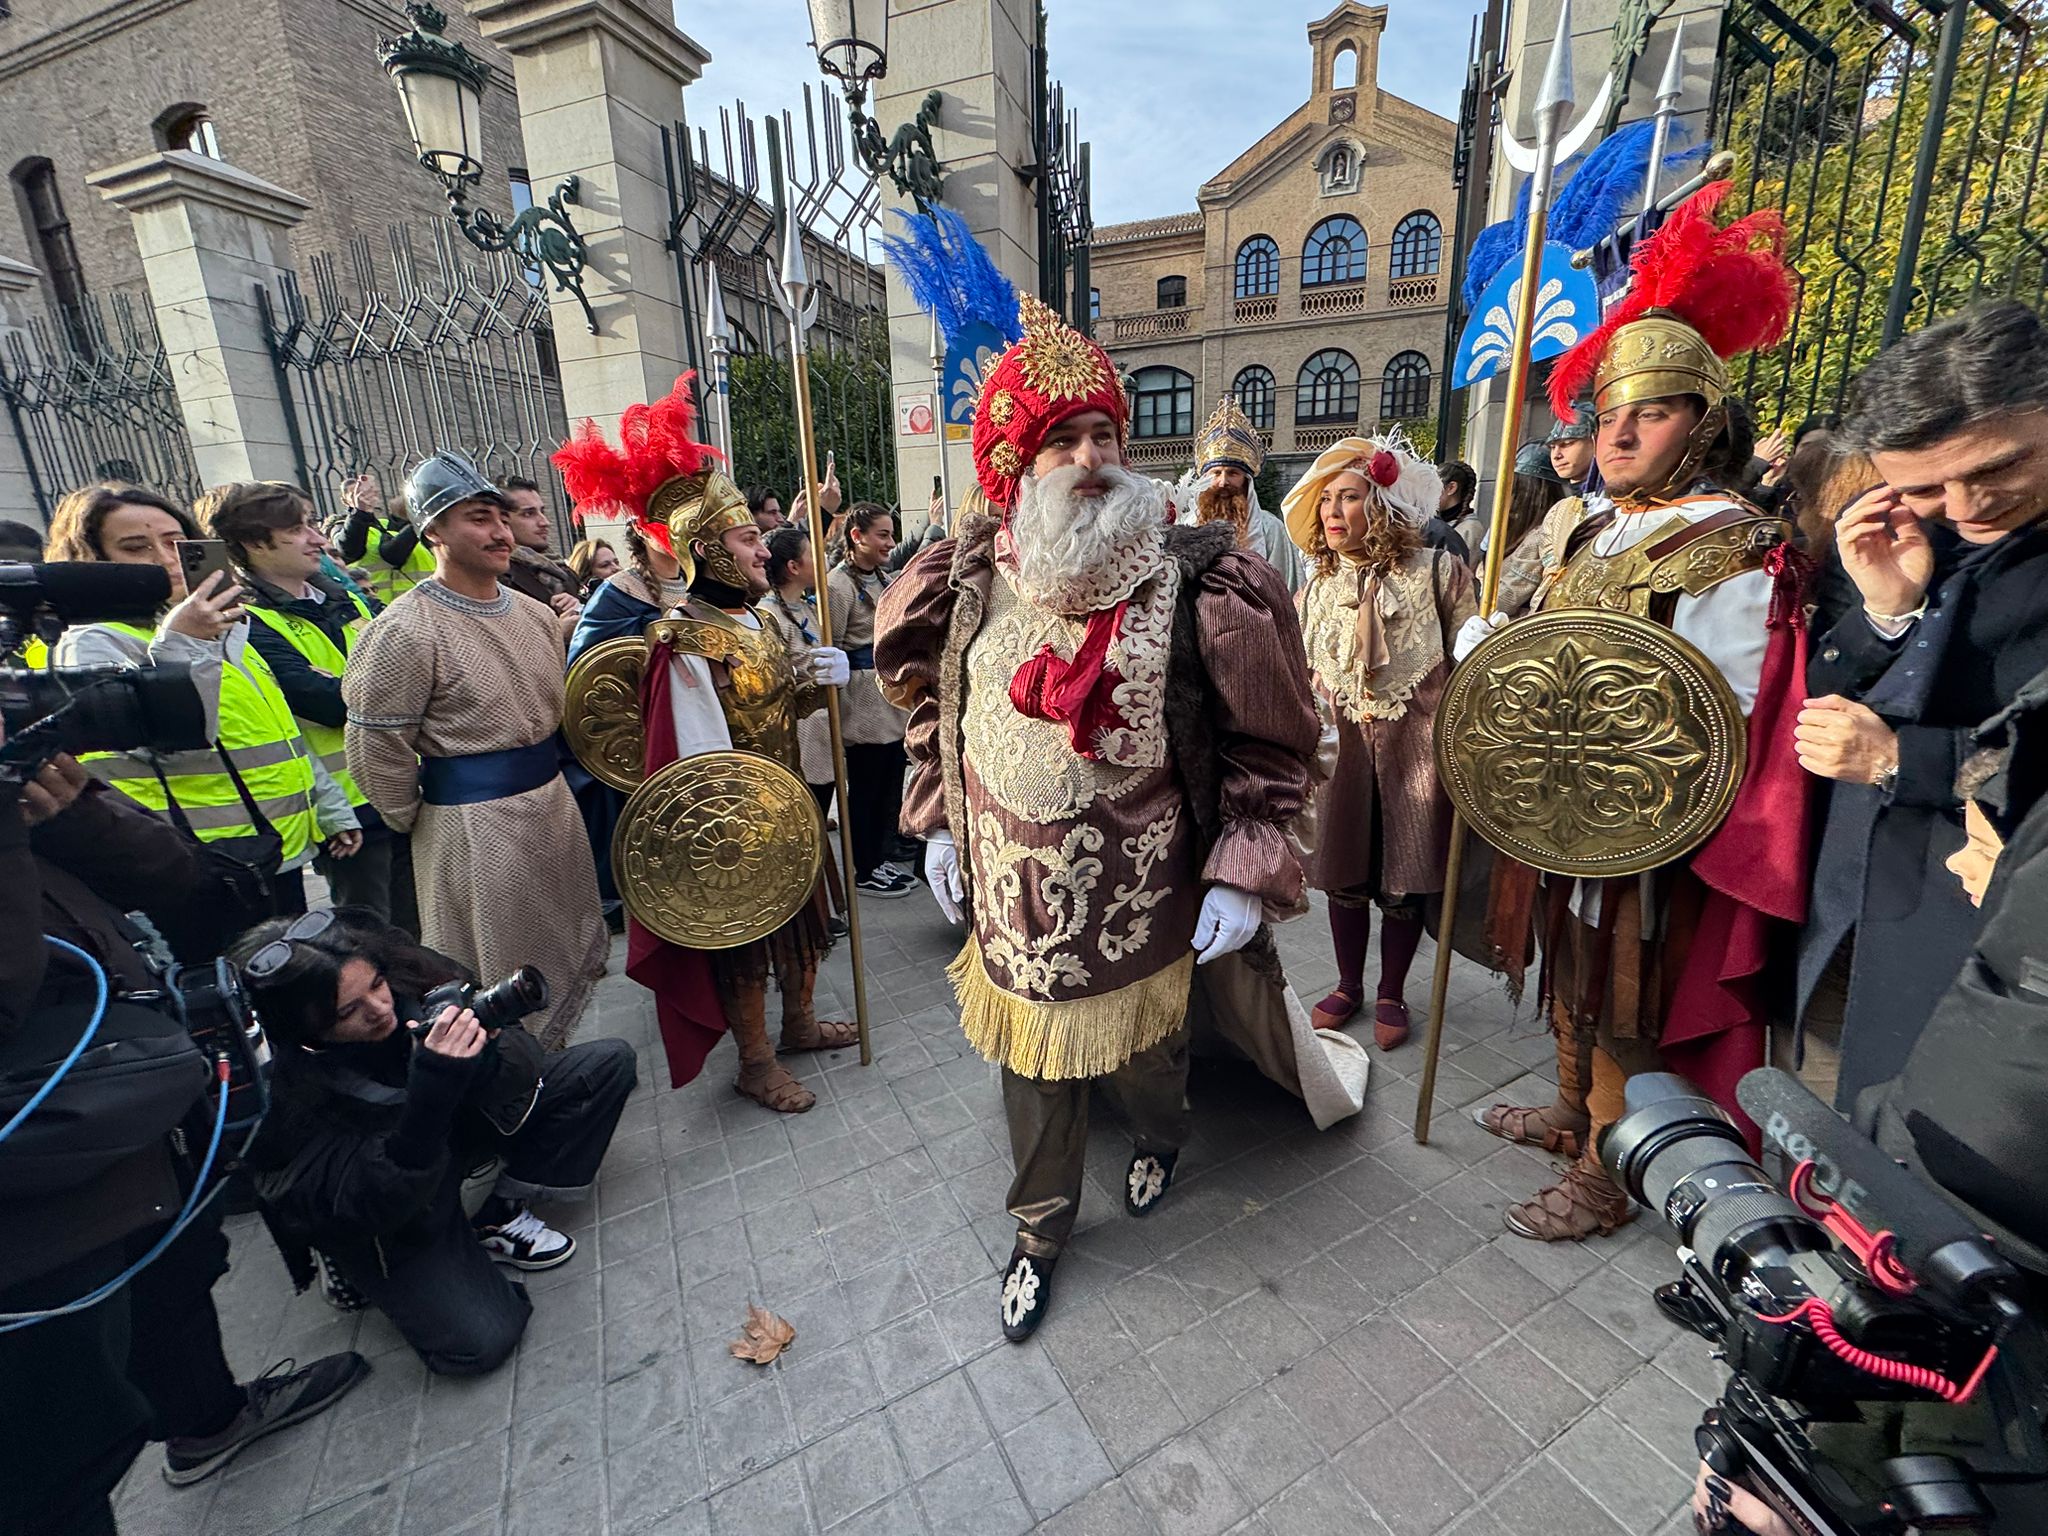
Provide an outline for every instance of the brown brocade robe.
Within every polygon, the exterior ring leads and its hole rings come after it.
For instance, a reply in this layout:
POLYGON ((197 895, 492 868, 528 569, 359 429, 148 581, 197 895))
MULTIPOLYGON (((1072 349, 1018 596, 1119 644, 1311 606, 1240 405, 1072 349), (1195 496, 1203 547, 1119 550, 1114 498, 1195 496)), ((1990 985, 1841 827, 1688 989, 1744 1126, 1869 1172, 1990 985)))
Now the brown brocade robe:
POLYGON ((952 969, 967 1038, 986 1057, 1025 1077, 1048 1080, 1103 1076, 1176 1031, 1187 1017, 1194 929, 1206 886, 1218 882, 1257 894, 1274 910, 1294 908, 1303 893, 1302 867, 1281 829, 1304 808, 1319 733, 1296 619, 1285 585, 1267 562, 1232 546, 1231 529, 1160 529, 1164 555, 1135 586, 1109 665, 1126 679, 1115 698, 1130 727, 1099 738, 1102 761, 1075 752, 1065 726, 1018 714, 1007 695, 1011 676, 1043 645, 1070 660, 1086 624, 1030 603, 994 557, 995 521, 965 516, 958 535, 928 547, 890 588, 877 618, 877 670, 890 697, 910 710, 906 743, 912 770, 900 824, 908 836, 953 833, 967 887, 972 935, 952 969))

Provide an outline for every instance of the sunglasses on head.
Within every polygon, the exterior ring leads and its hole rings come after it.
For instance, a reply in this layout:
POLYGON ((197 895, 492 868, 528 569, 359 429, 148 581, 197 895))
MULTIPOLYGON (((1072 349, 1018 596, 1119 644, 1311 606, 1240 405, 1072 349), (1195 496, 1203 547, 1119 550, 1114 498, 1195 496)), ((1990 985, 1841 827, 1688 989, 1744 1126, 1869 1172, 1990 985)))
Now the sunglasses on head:
POLYGON ((283 936, 262 946, 243 966, 244 976, 253 981, 263 980, 282 972, 295 958, 295 943, 312 939, 327 931, 335 921, 333 909, 319 909, 302 915, 287 928, 283 936))

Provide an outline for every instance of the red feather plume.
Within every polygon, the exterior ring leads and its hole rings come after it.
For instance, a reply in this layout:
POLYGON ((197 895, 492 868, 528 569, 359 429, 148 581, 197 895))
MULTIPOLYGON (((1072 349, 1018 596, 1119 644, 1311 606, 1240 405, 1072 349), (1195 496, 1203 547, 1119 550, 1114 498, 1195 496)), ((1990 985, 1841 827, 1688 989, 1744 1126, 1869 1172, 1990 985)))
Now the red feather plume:
POLYGON ((1776 345, 1783 338, 1797 300, 1796 278, 1784 261, 1784 216, 1776 209, 1759 210, 1724 227, 1715 222, 1714 212, 1732 189, 1732 180, 1707 185, 1672 211, 1658 231, 1633 252, 1631 288, 1600 326, 1555 363, 1548 386, 1553 412, 1561 420, 1575 420, 1574 403, 1588 394, 1600 361, 1617 330, 1653 310, 1670 311, 1693 327, 1722 360, 1776 345))
POLYGON ((696 412, 691 390, 695 373, 685 372, 667 397, 653 403, 630 405, 620 419, 620 446, 614 448, 592 420, 584 420, 552 459, 574 504, 573 517, 580 527, 585 512, 617 510, 631 517, 643 532, 668 548, 667 526, 647 520, 646 509, 653 492, 671 479, 700 472, 722 457, 716 449, 694 438, 696 412))

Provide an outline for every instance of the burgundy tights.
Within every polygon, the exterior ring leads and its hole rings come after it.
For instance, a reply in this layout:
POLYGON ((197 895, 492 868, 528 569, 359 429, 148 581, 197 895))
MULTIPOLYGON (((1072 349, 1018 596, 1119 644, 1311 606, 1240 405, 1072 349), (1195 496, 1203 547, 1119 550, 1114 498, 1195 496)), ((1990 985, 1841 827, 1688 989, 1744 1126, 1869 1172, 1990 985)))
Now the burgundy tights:
MULTIPOLYGON (((1363 973, 1370 932, 1372 909, 1369 904, 1348 905, 1331 900, 1328 911, 1339 974, 1338 990, 1351 998, 1364 998, 1363 973)), ((1403 998, 1406 981, 1425 929, 1421 917, 1391 917, 1381 915, 1380 953, 1381 967, 1377 997, 1396 1000, 1403 998)))

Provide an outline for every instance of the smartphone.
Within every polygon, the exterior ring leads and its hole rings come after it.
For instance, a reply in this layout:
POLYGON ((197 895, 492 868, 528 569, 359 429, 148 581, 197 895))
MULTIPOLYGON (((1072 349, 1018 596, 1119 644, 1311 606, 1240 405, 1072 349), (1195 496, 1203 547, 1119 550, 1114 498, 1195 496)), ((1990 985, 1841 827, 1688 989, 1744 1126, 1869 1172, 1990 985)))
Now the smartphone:
POLYGON ((825 458, 825 478, 829 479, 833 472, 835 464, 835 455, 833 450, 828 449, 825 458))
POLYGON ((198 591, 208 575, 215 571, 221 572, 229 588, 235 584, 235 576, 229 560, 226 544, 222 540, 209 539, 187 540, 175 540, 187 594, 198 591))
POLYGON ((942 476, 935 473, 933 483, 932 494, 935 498, 942 494, 942 476))

